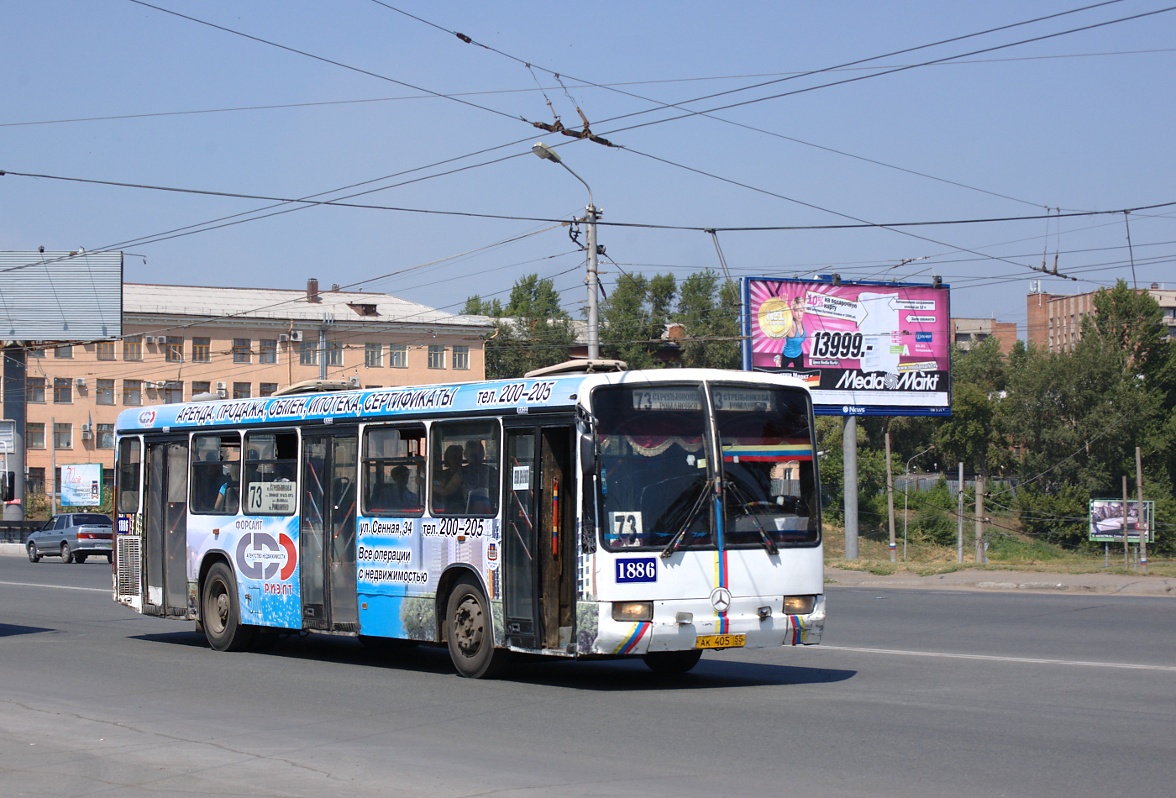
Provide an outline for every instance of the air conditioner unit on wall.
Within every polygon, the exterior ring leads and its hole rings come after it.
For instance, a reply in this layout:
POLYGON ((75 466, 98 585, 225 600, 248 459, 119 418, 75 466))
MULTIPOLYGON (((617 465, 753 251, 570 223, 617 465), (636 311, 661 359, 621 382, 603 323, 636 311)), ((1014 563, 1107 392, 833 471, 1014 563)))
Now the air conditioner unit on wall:
POLYGON ((164 390, 167 386, 167 381, 157 381, 153 383, 156 390, 164 390))
POLYGON ((145 343, 150 345, 156 343, 156 336, 148 335, 143 338, 145 343))
POLYGON ((75 379, 75 387, 82 388, 86 386, 86 379, 81 377, 75 379))
POLYGON ((289 337, 290 341, 295 342, 301 342, 303 339, 303 335, 302 331, 296 331, 298 330, 289 332, 289 337))
POLYGON ((82 440, 92 440, 92 431, 84 427, 82 431, 82 440))
POLYGON ((226 383, 217 381, 216 386, 216 391, 222 391, 226 390, 226 383))

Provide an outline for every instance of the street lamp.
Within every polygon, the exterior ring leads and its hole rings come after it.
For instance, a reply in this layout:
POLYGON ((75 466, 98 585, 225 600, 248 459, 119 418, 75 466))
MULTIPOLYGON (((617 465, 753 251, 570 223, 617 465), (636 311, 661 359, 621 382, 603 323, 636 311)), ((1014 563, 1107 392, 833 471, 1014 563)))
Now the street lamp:
POLYGON ((909 480, 911 462, 926 453, 935 449, 935 445, 933 444, 925 449, 917 453, 907 460, 905 469, 906 475, 906 483, 904 486, 904 523, 903 546, 903 561, 907 562, 907 540, 908 518, 909 480))
POLYGON ((558 154, 550 146, 538 141, 532 148, 532 152, 541 159, 548 160, 560 165, 588 189, 589 202, 586 209, 587 243, 587 298, 588 302, 587 339, 588 357, 590 361, 599 359, 598 318, 597 298, 598 294, 596 224, 599 212, 594 203, 591 188, 588 183, 562 161, 558 154))

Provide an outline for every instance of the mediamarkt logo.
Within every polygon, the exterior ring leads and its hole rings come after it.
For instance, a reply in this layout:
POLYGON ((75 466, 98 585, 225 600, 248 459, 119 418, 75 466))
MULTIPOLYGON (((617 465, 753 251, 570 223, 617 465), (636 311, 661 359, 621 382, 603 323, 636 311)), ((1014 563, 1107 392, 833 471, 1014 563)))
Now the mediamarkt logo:
POLYGON ((923 372, 908 372, 897 375, 878 372, 865 373, 851 370, 843 373, 836 385, 835 389, 862 390, 885 390, 936 391, 940 374, 923 372))

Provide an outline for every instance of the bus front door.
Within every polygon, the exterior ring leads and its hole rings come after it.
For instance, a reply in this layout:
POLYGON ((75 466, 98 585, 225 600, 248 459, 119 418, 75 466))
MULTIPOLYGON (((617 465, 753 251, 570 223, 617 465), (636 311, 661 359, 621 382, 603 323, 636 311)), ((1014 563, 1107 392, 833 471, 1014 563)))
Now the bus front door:
POLYGON ((506 493, 508 498, 503 539, 503 580, 505 636, 508 643, 526 648, 567 649, 573 633, 575 598, 575 487, 571 462, 573 435, 570 427, 527 427, 507 430, 507 462, 506 493))
POLYGON ((306 433, 303 437, 302 472, 302 508, 300 534, 301 586, 303 601, 303 624, 306 628, 358 631, 356 572, 356 516, 357 436, 353 431, 337 434, 306 433))
POLYGON ((190 607, 186 562, 186 547, 188 444, 186 438, 172 441, 150 442, 147 448, 147 494, 145 528, 146 593, 143 597, 144 612, 149 614, 182 616, 195 611, 195 592, 190 607))

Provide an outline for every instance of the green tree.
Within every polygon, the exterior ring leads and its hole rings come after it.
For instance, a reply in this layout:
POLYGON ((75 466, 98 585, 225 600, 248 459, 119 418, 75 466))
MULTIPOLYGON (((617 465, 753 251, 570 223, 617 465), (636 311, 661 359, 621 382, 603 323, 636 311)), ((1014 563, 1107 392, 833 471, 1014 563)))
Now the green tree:
POLYGON ((517 280, 505 308, 496 300, 485 302, 475 295, 467 299, 464 312, 479 315, 489 315, 496 319, 496 330, 485 343, 486 373, 490 379, 517 378, 532 370, 567 360, 575 343, 575 332, 570 317, 561 307, 559 294, 554 288, 552 280, 532 274, 517 280))
POLYGON ((603 356, 624 360, 630 369, 652 368, 662 365, 656 354, 665 344, 663 338, 676 295, 676 282, 673 275, 657 275, 651 278, 640 275, 623 274, 607 300, 600 305, 600 316, 602 323, 600 331, 601 349, 603 356))
POLYGON ((685 337, 681 343, 681 361, 683 366, 738 369, 741 364, 739 317, 741 299, 737 283, 730 281, 720 281, 716 273, 708 269, 703 272, 693 274, 681 283, 676 311, 671 318, 685 328, 685 337))

